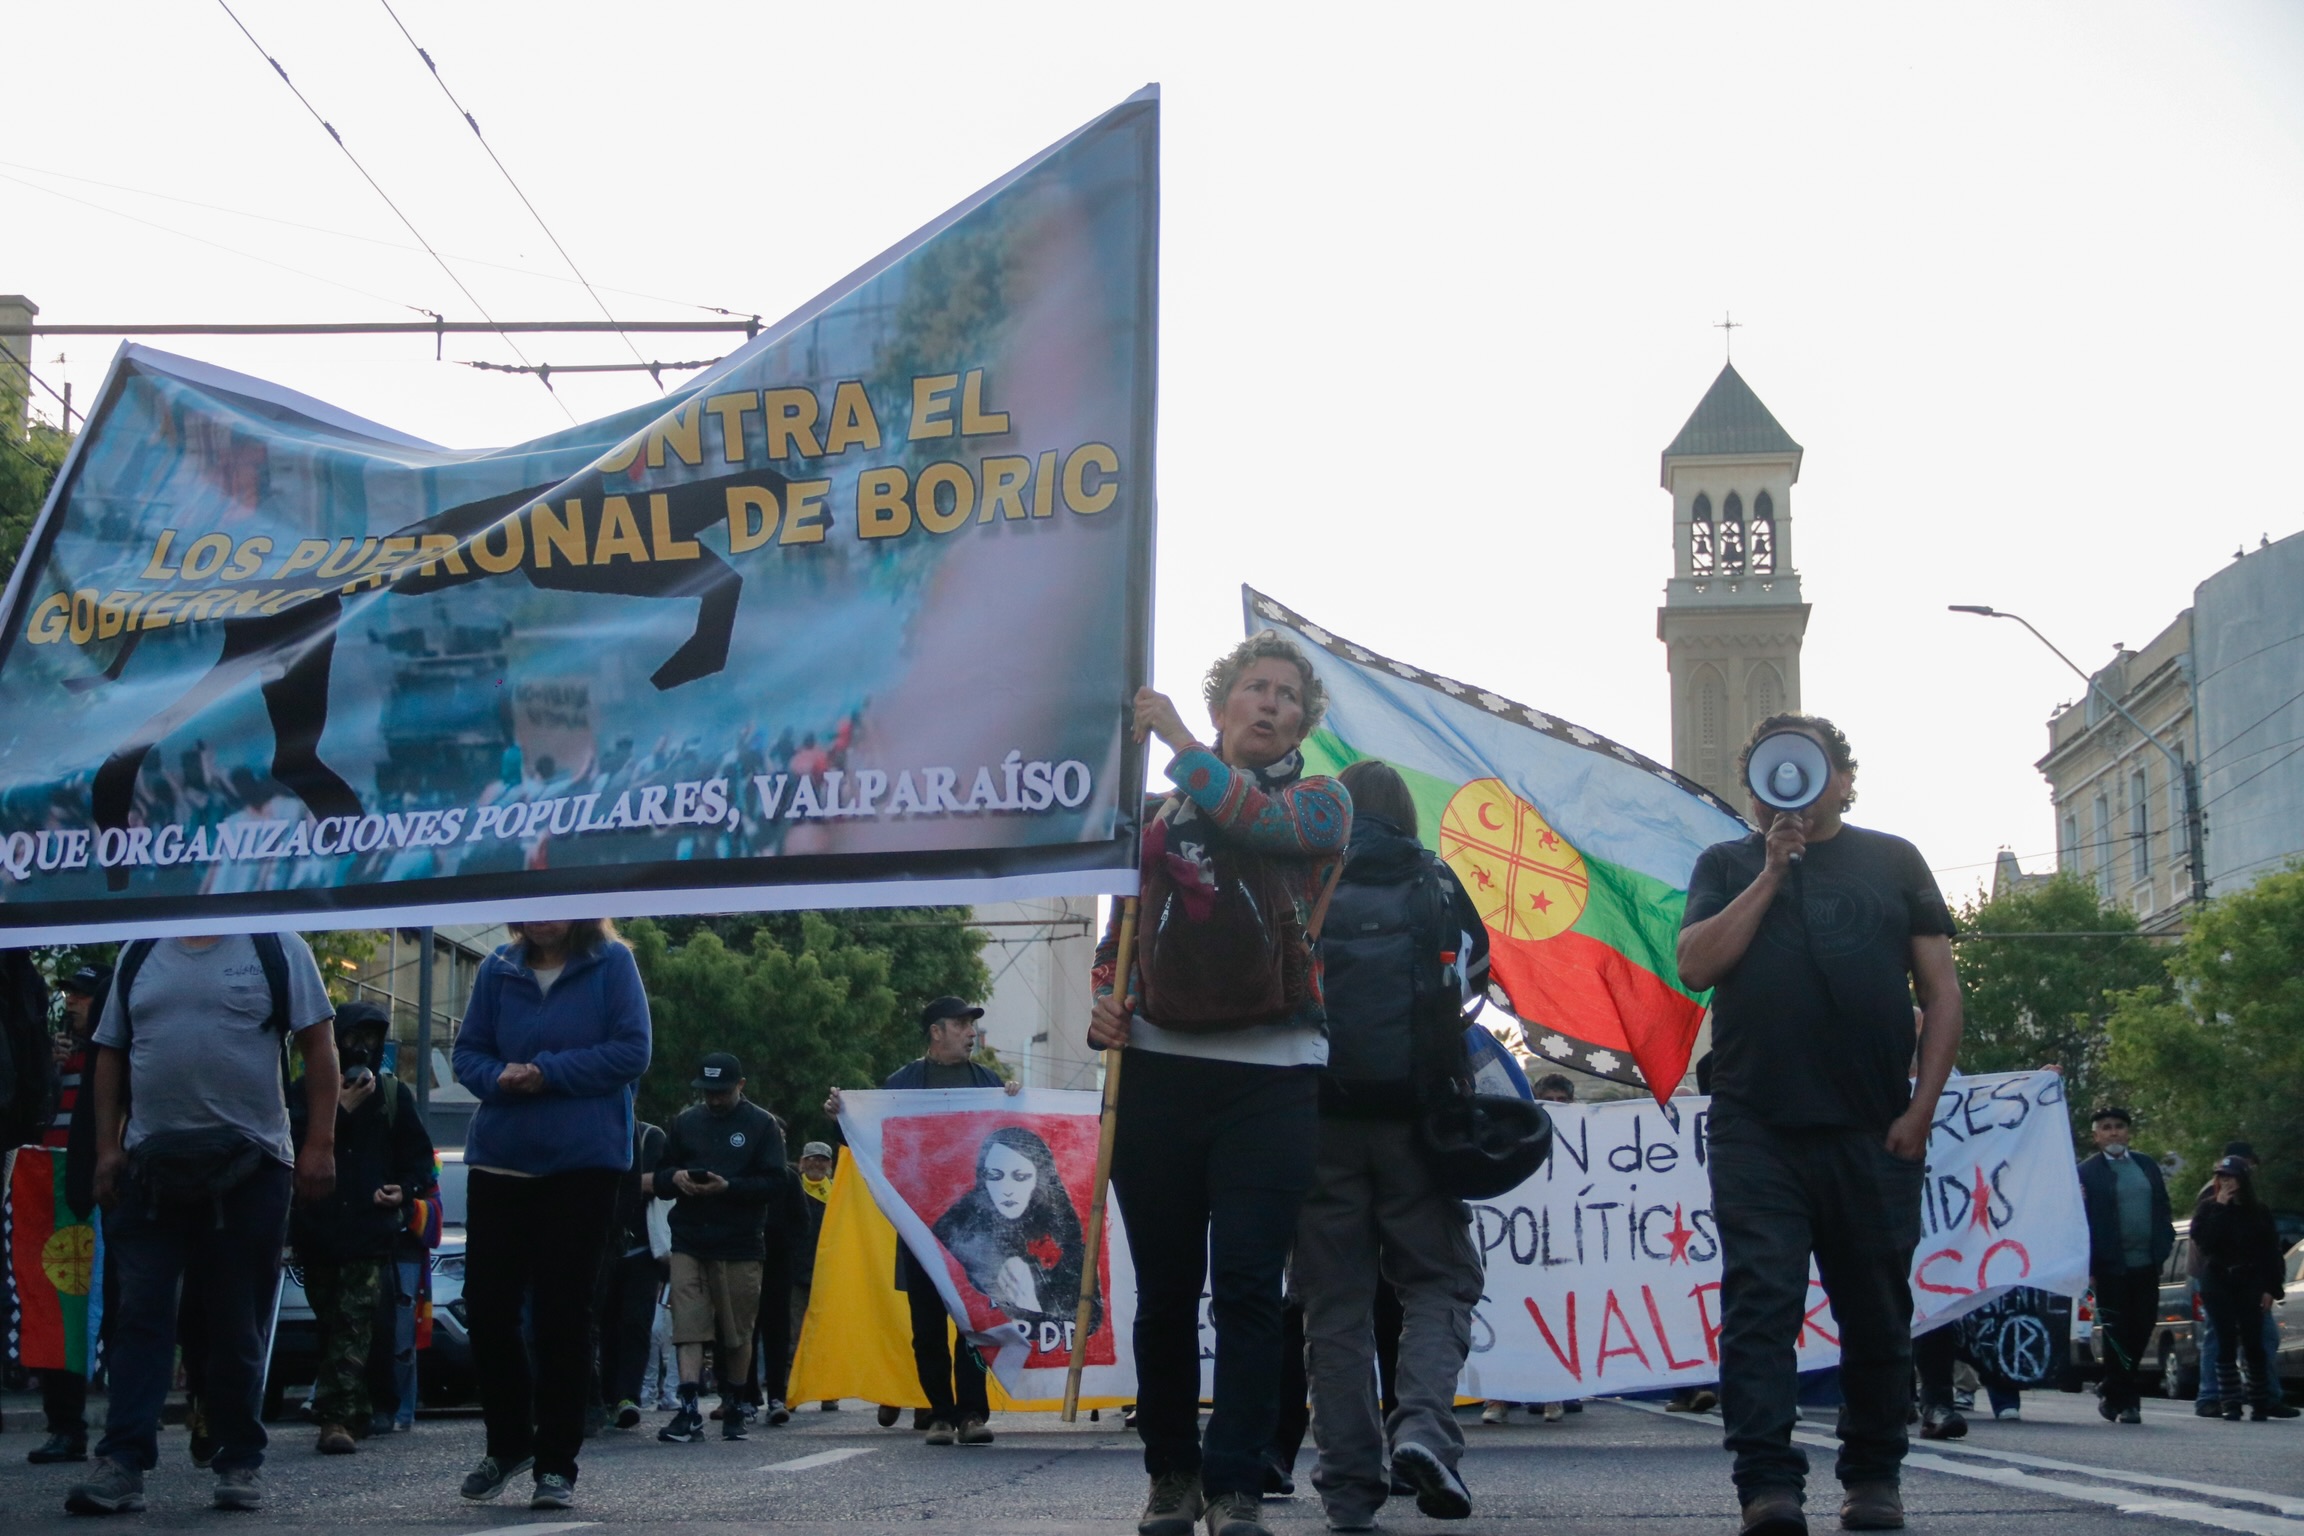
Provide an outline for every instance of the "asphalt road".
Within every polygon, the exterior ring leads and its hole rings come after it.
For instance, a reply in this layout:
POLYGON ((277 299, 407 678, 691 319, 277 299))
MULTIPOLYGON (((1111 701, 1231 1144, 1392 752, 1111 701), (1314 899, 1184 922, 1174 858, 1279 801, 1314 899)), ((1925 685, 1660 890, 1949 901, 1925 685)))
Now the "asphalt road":
MULTIPOLYGON (((876 1429, 868 1405, 799 1413, 787 1429, 755 1428, 746 1443, 658 1444, 656 1413, 637 1434, 609 1433, 588 1445, 573 1512, 531 1515, 524 1501, 468 1505, 454 1488, 483 1447, 476 1419, 425 1419, 413 1433, 365 1443, 357 1456, 320 1459, 306 1429, 277 1424, 261 1512, 226 1516, 209 1509, 210 1477, 190 1467, 181 1429, 164 1431, 162 1467, 146 1478, 150 1512, 105 1522, 63 1516, 62 1497, 79 1468, 26 1466, 22 1454, 38 1441, 36 1403, 11 1397, 0 1443, 0 1527, 14 1536, 97 1527, 401 1531, 437 1536, 520 1528, 539 1533, 626 1526, 708 1533, 769 1529, 785 1536, 919 1532, 925 1523, 961 1533, 1131 1532, 1144 1487, 1135 1439, 1112 1422, 1063 1426, 1051 1416, 1002 1416, 992 1447, 929 1449, 910 1431, 876 1429)), ((1966 1441, 1918 1446, 1904 1485, 1912 1529, 1940 1536, 2007 1536, 2011 1531, 2083 1536, 2219 1531, 2304 1536, 2304 1420, 2253 1425, 2195 1419, 2186 1404, 2147 1403, 2142 1427, 2108 1426, 2094 1415, 2094 1398, 2046 1393, 2026 1400, 2023 1423, 1977 1422, 1966 1441)), ((1469 1425, 1464 1474, 1477 1502, 1473 1519, 1453 1525, 1422 1518, 1403 1500, 1386 1507, 1379 1528, 1404 1533, 1583 1533, 1648 1536, 1733 1532, 1736 1523, 1716 1417, 1689 1418, 1630 1403, 1598 1402, 1560 1424, 1469 1425)), ((1326 1528, 1310 1486, 1307 1449, 1295 1498, 1267 1503, 1267 1521, 1281 1534, 1326 1528)), ((1818 1531, 1837 1529, 1827 1422, 1803 1428, 1817 1447, 1812 1507, 1818 1531)))

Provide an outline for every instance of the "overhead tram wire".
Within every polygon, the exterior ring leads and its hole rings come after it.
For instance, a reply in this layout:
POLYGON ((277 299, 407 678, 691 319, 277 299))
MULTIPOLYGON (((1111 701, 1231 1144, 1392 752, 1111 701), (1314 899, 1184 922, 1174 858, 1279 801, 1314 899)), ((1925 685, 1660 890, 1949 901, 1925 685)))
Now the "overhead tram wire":
MULTIPOLYGON (((217 0, 218 4, 315 121, 319 123, 353 166, 483 318, 494 324, 493 316, 353 153, 340 134, 294 83, 283 66, 263 46, 230 7, 228 0, 217 0)), ((540 380, 572 425, 578 424, 575 414, 551 387, 548 380, 540 380)), ((507 333, 502 338, 523 364, 529 360, 507 333)))
MULTIPOLYGON (((418 44, 388 0, 378 1, 422 61, 453 108, 460 115, 492 162, 605 318, 614 321, 614 316, 602 298, 482 133, 473 113, 465 107, 445 81, 430 53, 418 44)), ((655 366, 649 365, 629 336, 620 332, 635 361, 655 375, 661 391, 662 383, 655 366)), ((575 371, 568 367, 554 371, 575 371)))

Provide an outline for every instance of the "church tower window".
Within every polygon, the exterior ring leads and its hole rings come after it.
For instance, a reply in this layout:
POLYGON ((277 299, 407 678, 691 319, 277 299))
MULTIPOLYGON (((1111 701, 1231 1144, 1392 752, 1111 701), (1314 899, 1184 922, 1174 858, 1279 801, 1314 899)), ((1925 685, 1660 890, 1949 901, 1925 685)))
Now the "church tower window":
POLYGON ((1766 661, 1754 664, 1748 678, 1747 689, 1748 712, 1754 729, 1761 722, 1781 712, 1784 707, 1784 692, 1781 678, 1775 667, 1766 661))
POLYGON ((1745 547, 1742 500, 1736 492, 1729 492, 1725 499, 1718 534, 1718 570, 1725 575, 1740 574, 1744 569, 1745 547))
POLYGON ((1692 509, 1691 549, 1692 559, 1691 573, 1698 576, 1709 576, 1714 570, 1713 510, 1709 496, 1699 492, 1692 509))
POLYGON ((1726 689, 1718 673, 1710 667, 1704 667, 1696 678, 1696 754, 1699 780, 1708 784, 1724 780, 1726 770, 1725 721, 1727 710, 1726 689))
POLYGON ((1756 575, 1773 574, 1775 566, 1775 538, 1773 501, 1769 493, 1764 490, 1756 494, 1747 534, 1747 554, 1749 570, 1756 575))

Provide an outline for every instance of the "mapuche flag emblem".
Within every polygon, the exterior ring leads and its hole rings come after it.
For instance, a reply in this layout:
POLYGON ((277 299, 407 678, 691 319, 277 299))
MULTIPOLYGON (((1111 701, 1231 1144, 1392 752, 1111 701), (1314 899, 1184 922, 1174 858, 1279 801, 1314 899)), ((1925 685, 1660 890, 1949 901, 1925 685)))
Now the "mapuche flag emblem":
POLYGON ((64 1194, 65 1156, 61 1149, 26 1147, 17 1149, 6 1195, 5 1226, 9 1261, 10 1319, 17 1358, 25 1368, 66 1370, 86 1374, 89 1363, 91 1289, 97 1270, 97 1236, 89 1220, 73 1211, 64 1194))
POLYGON ((1303 748, 1308 770, 1332 773, 1363 757, 1382 759, 1400 772, 1418 806, 1420 835, 1457 874, 1489 929, 1492 975, 1538 1056, 1584 1072, 1647 1086, 1661 1101, 1686 1072, 1709 995, 1682 987, 1673 957, 1688 878, 1700 850, 1750 830, 1725 802, 1628 747, 1493 693, 1375 653, 1335 635, 1276 601, 1243 587, 1248 631, 1274 629, 1307 647, 1330 697, 1327 718, 1303 748))

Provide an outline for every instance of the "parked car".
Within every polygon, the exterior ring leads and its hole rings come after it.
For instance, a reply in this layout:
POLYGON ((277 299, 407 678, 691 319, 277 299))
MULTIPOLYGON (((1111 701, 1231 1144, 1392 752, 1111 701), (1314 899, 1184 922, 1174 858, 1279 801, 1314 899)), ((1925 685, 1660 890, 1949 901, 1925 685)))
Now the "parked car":
MULTIPOLYGON (((2285 1254, 2285 1294, 2272 1310, 2278 1328, 2279 1351, 2276 1366, 2277 1373, 2286 1381, 2304 1380, 2304 1241, 2297 1241, 2285 1254)), ((2291 1401, 2298 1394, 2291 1388, 2291 1401)))
MULTIPOLYGON (((462 1295, 465 1260, 466 1171, 461 1147, 439 1149, 442 1240, 429 1256, 433 1318, 432 1342, 418 1357, 419 1400, 427 1406, 443 1406, 468 1401, 474 1393, 471 1353, 462 1295)), ((318 1340, 316 1319, 304 1290, 302 1269, 292 1252, 284 1266, 280 1303, 263 1405, 265 1419, 281 1418, 289 1391, 309 1389, 317 1367, 318 1340)))

